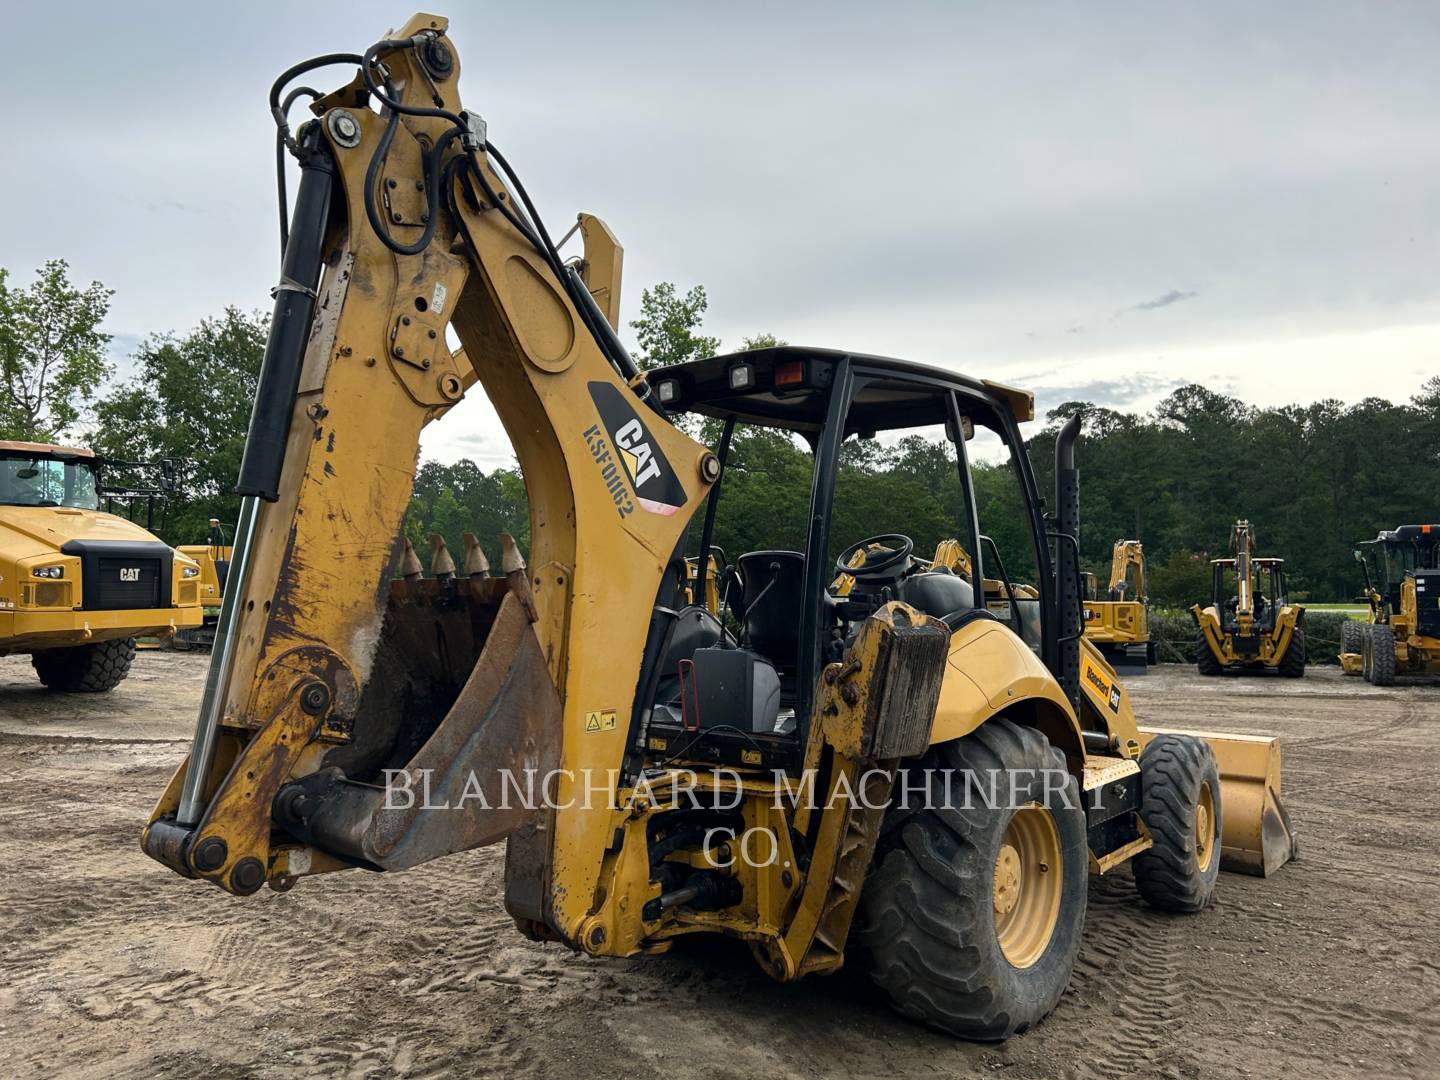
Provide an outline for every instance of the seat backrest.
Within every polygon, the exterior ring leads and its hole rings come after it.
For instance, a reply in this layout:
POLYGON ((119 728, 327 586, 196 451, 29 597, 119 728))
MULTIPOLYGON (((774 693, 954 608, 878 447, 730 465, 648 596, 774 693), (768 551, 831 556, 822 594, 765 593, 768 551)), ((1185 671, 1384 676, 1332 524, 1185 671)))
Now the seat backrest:
POLYGON ((757 551, 741 555, 737 561, 743 586, 744 634, 751 647, 782 669, 793 669, 797 662, 805 562, 802 553, 790 551, 757 551))

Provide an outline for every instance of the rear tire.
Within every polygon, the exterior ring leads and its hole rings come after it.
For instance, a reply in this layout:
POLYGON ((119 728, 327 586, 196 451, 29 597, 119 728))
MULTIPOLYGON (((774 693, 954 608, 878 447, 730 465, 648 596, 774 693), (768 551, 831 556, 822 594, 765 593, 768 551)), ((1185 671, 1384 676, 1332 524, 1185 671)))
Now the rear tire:
POLYGON ((1085 817, 1075 779, 1067 772, 1064 756, 1037 731, 995 718, 967 737, 933 748, 914 768, 930 772, 926 795, 916 795, 917 782, 909 788, 911 802, 923 799, 924 809, 891 809, 860 904, 854 941, 868 955, 871 977, 901 1013, 959 1038, 996 1041, 1030 1028, 1052 1011, 1066 988, 1080 945, 1087 899, 1088 869, 1085 817), (989 777, 998 776, 996 805, 989 805, 989 777), (979 789, 965 785, 972 774, 979 789), (1016 785, 1013 807, 1008 787, 1016 785))
POLYGON ((1203 631, 1197 638, 1197 666, 1199 673, 1203 676, 1218 676, 1222 670, 1222 665, 1212 650, 1203 631))
POLYGON ((1394 684, 1396 672, 1396 661, 1394 633, 1388 624, 1374 624, 1368 627, 1366 677, 1368 681, 1377 686, 1390 686, 1394 684))
POLYGON ((112 689, 126 678, 136 652, 135 638, 123 638, 85 645, 36 651, 32 656, 32 663, 41 682, 50 689, 65 692, 104 692, 112 689))
POLYGON ((1142 800, 1140 814, 1152 836, 1154 846, 1134 858, 1133 871, 1137 889, 1146 903, 1159 910, 1181 913, 1199 913, 1211 900, 1219 871, 1222 828, 1221 789, 1217 765, 1211 747, 1198 737, 1160 733, 1147 744, 1141 756, 1142 800))
POLYGON ((1347 619, 1341 625, 1341 652, 1348 654, 1358 654, 1362 652, 1365 629, 1366 625, 1355 620, 1347 619))
POLYGON ((1283 677, 1296 678, 1304 676, 1307 657, 1307 645, 1305 636, 1303 631, 1297 628, 1293 633, 1290 643, 1278 664, 1278 671, 1283 677))

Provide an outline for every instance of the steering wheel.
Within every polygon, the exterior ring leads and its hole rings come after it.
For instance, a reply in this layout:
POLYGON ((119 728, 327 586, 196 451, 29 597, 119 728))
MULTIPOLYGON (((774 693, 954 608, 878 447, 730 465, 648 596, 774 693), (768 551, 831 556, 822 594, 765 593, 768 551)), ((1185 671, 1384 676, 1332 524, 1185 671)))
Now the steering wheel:
POLYGON ((888 576, 890 572, 906 563, 913 551, 914 545, 912 539, 902 534, 881 534, 852 544, 839 554, 836 564, 836 573, 847 574, 858 580, 873 579, 888 576), (860 552, 866 552, 866 560, 858 566, 846 565, 860 552), (868 549, 873 545, 879 545, 893 550, 872 553, 868 549))

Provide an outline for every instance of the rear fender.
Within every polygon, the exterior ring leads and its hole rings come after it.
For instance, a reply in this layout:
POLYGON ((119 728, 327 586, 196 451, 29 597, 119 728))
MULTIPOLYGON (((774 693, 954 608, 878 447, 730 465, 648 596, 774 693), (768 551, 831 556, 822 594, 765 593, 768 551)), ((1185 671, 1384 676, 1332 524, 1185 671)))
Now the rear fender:
POLYGON ((1084 753, 1080 727, 1060 685, 1046 666, 1010 629, 994 620, 978 619, 962 626, 951 637, 947 663, 930 739, 931 746, 962 738, 1002 712, 1013 721, 1036 727, 1065 754, 1071 771, 1078 777, 1083 769, 1084 753))

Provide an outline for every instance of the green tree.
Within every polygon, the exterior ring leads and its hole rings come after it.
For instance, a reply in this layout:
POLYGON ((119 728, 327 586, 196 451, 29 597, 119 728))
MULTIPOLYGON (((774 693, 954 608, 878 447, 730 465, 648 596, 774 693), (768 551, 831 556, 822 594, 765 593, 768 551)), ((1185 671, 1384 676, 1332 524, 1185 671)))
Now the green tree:
POLYGON ((205 319, 184 335, 164 334, 144 340, 135 353, 136 373, 97 404, 94 444, 105 455, 132 460, 177 459, 178 491, 167 514, 166 539, 176 543, 196 543, 204 539, 208 517, 235 522, 239 501, 232 491, 238 475, 253 399, 268 332, 268 318, 228 307, 220 317, 205 319))
POLYGON ((672 282, 661 282, 642 291, 640 316, 629 324, 635 330, 639 351, 635 361, 644 370, 711 357, 719 350, 720 339, 699 334, 708 302, 704 286, 696 285, 681 297, 672 282))
POLYGON ((54 258, 37 271, 35 282, 23 290, 9 287, 7 270, 0 268, 0 377, 5 392, 0 397, 0 437, 49 442, 67 432, 79 420, 83 406, 92 400, 98 387, 111 371, 105 352, 111 336, 98 329, 107 313, 112 292, 97 281, 81 290, 70 283, 68 263, 54 258))

